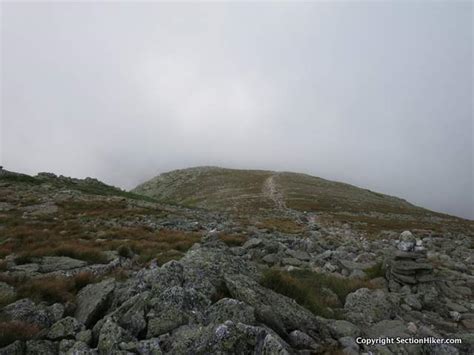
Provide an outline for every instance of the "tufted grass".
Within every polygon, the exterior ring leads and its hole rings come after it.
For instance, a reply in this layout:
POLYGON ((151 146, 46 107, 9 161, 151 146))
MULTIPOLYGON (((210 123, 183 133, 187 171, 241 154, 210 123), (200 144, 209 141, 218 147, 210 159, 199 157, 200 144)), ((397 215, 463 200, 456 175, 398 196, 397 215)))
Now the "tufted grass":
POLYGON ((12 295, 4 294, 0 293, 0 308, 4 307, 4 306, 9 304, 15 301, 16 299, 16 297, 12 295))
POLYGON ((177 260, 181 259, 184 255, 184 253, 180 251, 171 249, 171 250, 164 251, 156 255, 155 258, 156 260, 158 265, 160 266, 172 260, 177 260))
POLYGON ((368 281, 352 279, 342 278, 306 270, 295 270, 290 272, 274 269, 268 269, 263 275, 261 281, 261 285, 295 300, 297 303, 306 308, 316 315, 327 317, 334 316, 328 308, 343 306, 346 296, 350 293, 362 287, 372 288, 368 281), (338 300, 335 304, 333 299, 327 297, 321 288, 327 288, 337 295, 338 300))
POLYGON ((33 258, 47 256, 65 256, 85 261, 91 264, 102 264, 107 262, 107 257, 99 248, 72 241, 68 241, 66 244, 55 246, 46 246, 36 249, 23 252, 17 257, 15 259, 16 264, 24 264, 33 262, 33 258))
MULTIPOLYGON (((143 213, 148 216, 148 212, 141 209, 130 211, 122 201, 75 201, 60 207, 61 214, 59 219, 50 219, 22 220, 22 224, 14 223, 6 224, 6 228, 0 231, 0 257, 16 254, 15 263, 20 264, 35 262, 35 258, 47 256, 67 256, 72 258, 86 261, 90 264, 107 263, 108 259, 104 251, 115 250, 122 256, 131 257, 137 256, 139 263, 143 264, 160 255, 162 259, 178 258, 202 237, 199 233, 167 229, 156 230, 143 226, 104 228, 97 226, 97 220, 106 220, 110 218, 135 218, 143 213), (89 217, 93 223, 88 223, 89 217)), ((5 220, 18 220, 14 213, 9 213, 5 220)), ((151 211, 152 215, 161 212, 151 211)), ((0 215, 0 223, 3 221, 0 215)))
POLYGON ((89 284, 98 282, 102 279, 89 272, 83 272, 70 277, 46 277, 35 279, 30 279, 20 284, 17 289, 17 299, 29 298, 39 302, 46 302, 50 304, 57 302, 65 303, 66 302, 73 302, 78 291, 89 284))

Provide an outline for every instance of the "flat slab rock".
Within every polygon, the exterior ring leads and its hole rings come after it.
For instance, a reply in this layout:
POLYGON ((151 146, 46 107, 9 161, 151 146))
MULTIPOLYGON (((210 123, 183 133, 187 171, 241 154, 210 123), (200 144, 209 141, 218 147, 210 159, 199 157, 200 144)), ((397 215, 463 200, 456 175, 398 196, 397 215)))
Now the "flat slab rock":
POLYGON ((369 262, 367 263, 357 262, 346 260, 339 260, 339 263, 345 268, 349 270, 365 270, 375 266, 376 264, 376 262, 369 262))
POLYGON ((102 315, 110 300, 110 296, 115 288, 115 280, 106 280, 99 283, 89 285, 83 288, 77 295, 77 306, 75 314, 75 318, 80 322, 84 324, 88 327, 94 324, 102 315))
POLYGON ((39 271, 42 273, 47 273, 57 271, 69 270, 86 266, 87 262, 79 260, 64 256, 50 256, 46 257, 43 257, 39 266, 39 271))
POLYGON ((283 334, 287 334, 296 329, 301 330, 311 335, 316 340, 324 339, 329 337, 329 328, 321 322, 307 309, 297 304, 294 300, 265 288, 252 279, 243 275, 231 275, 224 278, 227 287, 232 297, 246 303, 254 308, 257 318, 274 330, 283 334))

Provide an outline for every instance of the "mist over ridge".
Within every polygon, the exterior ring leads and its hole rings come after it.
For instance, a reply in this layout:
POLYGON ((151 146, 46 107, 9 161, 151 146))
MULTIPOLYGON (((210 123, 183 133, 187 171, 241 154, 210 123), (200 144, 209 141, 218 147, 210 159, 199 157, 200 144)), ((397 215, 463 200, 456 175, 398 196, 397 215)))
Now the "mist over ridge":
POLYGON ((403 198, 417 205, 470 219, 474 219, 472 92, 472 4, 468 2, 440 3, 357 3, 200 4, 130 3, 117 4, 67 3, 33 4, 2 3, 2 95, 0 156, 2 165, 11 170, 29 173, 48 171, 75 177, 91 176, 128 190, 162 172, 193 166, 211 165, 235 168, 301 172, 362 187, 403 198))

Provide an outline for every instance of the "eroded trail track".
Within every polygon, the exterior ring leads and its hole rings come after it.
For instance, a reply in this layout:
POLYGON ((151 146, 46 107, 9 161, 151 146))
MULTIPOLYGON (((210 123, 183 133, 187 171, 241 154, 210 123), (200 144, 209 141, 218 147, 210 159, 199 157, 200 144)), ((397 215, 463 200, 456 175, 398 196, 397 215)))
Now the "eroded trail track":
POLYGON ((262 191, 263 191, 263 195, 267 198, 273 201, 277 209, 283 211, 287 211, 288 209, 285 202, 283 194, 279 191, 278 190, 275 181, 275 177, 279 175, 278 174, 274 174, 269 177, 269 178, 265 180, 262 191))

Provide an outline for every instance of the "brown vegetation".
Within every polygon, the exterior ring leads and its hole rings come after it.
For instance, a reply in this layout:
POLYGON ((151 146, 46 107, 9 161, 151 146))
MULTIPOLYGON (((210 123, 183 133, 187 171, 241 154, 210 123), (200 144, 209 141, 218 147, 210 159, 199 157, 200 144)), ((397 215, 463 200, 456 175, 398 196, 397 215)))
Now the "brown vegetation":
POLYGON ((14 342, 14 341, 19 340, 25 341, 34 338, 36 334, 38 334, 40 330, 38 326, 24 322, 18 321, 8 321, 6 322, 0 322, 0 347, 3 347, 14 342))
POLYGON ((242 246, 248 239, 247 237, 243 235, 231 234, 221 234, 223 235, 219 235, 219 239, 224 242, 227 246, 231 247, 238 246, 242 246))
POLYGON ((264 219, 258 223, 258 227, 268 229, 272 231, 278 231, 283 233, 296 234, 303 232, 303 227, 292 219, 280 218, 273 218, 271 219, 264 219))
POLYGON ((68 241, 63 244, 55 246, 44 246, 37 249, 28 250, 19 254, 15 261, 18 264, 23 264, 32 262, 32 258, 47 256, 67 256, 72 258, 86 261, 92 264, 101 263, 107 263, 107 258, 100 248, 94 246, 86 245, 83 243, 72 241, 68 241))
POLYGON ((103 223, 110 218, 120 217, 123 221, 129 218, 138 218, 141 214, 156 215, 163 213, 160 209, 142 208, 129 208, 125 200, 116 198, 108 200, 101 199, 93 200, 68 201, 59 204, 59 218, 42 217, 26 220, 13 211, 0 216, 0 220, 5 223, 6 228, 0 231, 0 240, 4 242, 0 246, 0 257, 15 253, 17 256, 15 260, 19 264, 34 262, 36 257, 51 256, 65 256, 86 261, 92 264, 101 263, 106 263, 108 259, 103 252, 107 250, 117 250, 121 256, 130 258, 138 254, 140 263, 144 263, 159 256, 162 261, 178 258, 196 242, 200 240, 200 234, 194 233, 162 229, 158 231, 143 226, 110 228, 103 223))
POLYGON ((74 301, 76 293, 82 288, 91 283, 100 281, 100 278, 98 278, 91 273, 83 272, 71 277, 47 277, 27 280, 19 285, 17 289, 18 298, 29 298, 38 301, 43 301, 49 303, 61 302, 61 303, 74 301))

